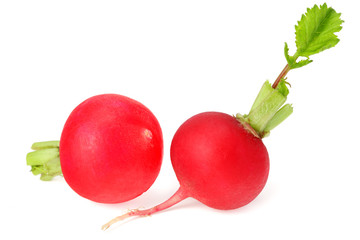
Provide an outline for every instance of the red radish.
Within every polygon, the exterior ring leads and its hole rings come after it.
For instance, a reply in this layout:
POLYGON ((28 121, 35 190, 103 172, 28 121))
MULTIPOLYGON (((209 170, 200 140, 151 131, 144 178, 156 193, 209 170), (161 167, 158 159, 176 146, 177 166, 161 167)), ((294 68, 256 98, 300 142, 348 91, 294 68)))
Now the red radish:
POLYGON ((253 200, 261 191, 265 185, 269 171, 269 159, 267 151, 261 139, 255 136, 245 129, 241 123, 234 117, 224 113, 216 112, 204 112, 192 117, 182 124, 175 134, 171 146, 171 158, 172 164, 180 185, 179 190, 167 201, 153 208, 146 210, 134 210, 111 221, 102 227, 105 229, 115 222, 131 216, 145 216, 167 208, 179 202, 188 197, 192 197, 210 207, 223 210, 235 209, 245 205, 253 200))
POLYGON ((248 132, 236 118, 227 114, 216 112, 206 112, 194 116, 185 122, 177 131, 172 141, 171 148, 171 159, 173 167, 184 195, 193 197, 208 206, 218 209, 235 209, 245 205, 254 199, 261 191, 265 185, 269 171, 269 158, 266 148, 260 139, 248 132))
POLYGON ((103 226, 104 230, 114 223, 132 216, 145 216, 165 209, 179 202, 188 197, 192 197, 210 207, 225 210, 238 208, 247 204, 257 197, 264 187, 269 173, 269 159, 267 151, 261 139, 290 115, 294 108, 289 104, 284 104, 289 93, 285 76, 290 70, 304 66, 312 62, 309 56, 334 46, 340 41, 334 33, 340 31, 342 22, 340 15, 323 3, 319 8, 316 4, 312 9, 307 9, 307 13, 303 15, 296 28, 296 41, 297 51, 293 56, 289 56, 289 49, 286 43, 284 51, 287 63, 284 69, 272 85, 266 80, 253 104, 249 114, 232 116, 217 112, 206 112, 193 116, 182 124, 175 134, 171 146, 170 154, 173 167, 180 184, 178 191, 167 201, 147 210, 133 210, 112 220, 103 226), (297 62, 298 57, 306 58, 297 62))
MULTIPOLYGON (((163 141, 161 128, 157 120, 150 110, 140 103, 127 97, 114 94, 104 94, 89 98, 76 107, 71 113, 66 122, 61 135, 59 150, 54 148, 35 151, 29 154, 31 159, 31 155, 42 151, 54 149, 60 153, 61 172, 69 186, 78 194, 93 201, 103 203, 120 203, 135 198, 147 190, 153 183, 157 177, 161 167, 163 152, 163 141)), ((39 166, 31 164, 27 160, 37 172, 39 166)), ((44 170, 45 176, 49 173, 44 170)), ((47 166, 43 168, 51 168, 47 166)))
POLYGON ((113 94, 107 94, 89 98, 73 110, 65 124, 60 141, 60 150, 61 168, 65 179, 71 188, 80 195, 93 201, 105 203, 119 203, 135 198, 147 190, 153 183, 158 175, 161 166, 163 150, 163 142, 161 128, 155 116, 143 104, 126 97, 113 94))

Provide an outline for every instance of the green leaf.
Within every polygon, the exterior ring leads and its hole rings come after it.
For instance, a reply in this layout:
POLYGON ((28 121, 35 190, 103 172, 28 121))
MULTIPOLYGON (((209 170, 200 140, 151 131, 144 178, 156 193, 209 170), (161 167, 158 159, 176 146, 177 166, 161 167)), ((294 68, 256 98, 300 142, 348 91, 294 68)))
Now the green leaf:
POLYGON ((291 69, 292 67, 295 63, 296 62, 296 58, 294 56, 290 56, 289 53, 289 48, 287 43, 285 41, 284 51, 285 57, 287 61, 289 66, 290 66, 291 69))
POLYGON ((309 59, 310 58, 302 60, 298 62, 296 62, 297 57, 296 55, 292 56, 289 55, 289 48, 287 44, 288 43, 285 43, 284 52, 286 60, 287 61, 290 68, 290 69, 299 68, 304 66, 312 62, 313 61, 309 59))
POLYGON ((296 63, 297 57, 296 55, 292 56, 289 55, 289 49, 287 43, 285 43, 284 51, 285 57, 287 61, 290 68, 291 69, 299 68, 308 64, 312 62, 312 60, 308 59, 302 60, 296 63))
POLYGON ((282 79, 278 85, 277 87, 277 91, 283 95, 285 97, 287 97, 289 93, 289 90, 284 79, 282 79))
MULTIPOLYGON (((335 46, 339 41, 339 40, 335 33, 340 31, 342 28, 341 24, 344 22, 339 18, 341 14, 336 12, 333 8, 329 7, 325 3, 319 7, 316 5, 310 9, 308 8, 306 13, 302 15, 301 19, 295 27, 296 31, 296 41, 297 51, 294 56, 302 56, 307 58, 311 55, 315 54, 335 46)), ((306 60, 300 64, 305 64, 305 65, 309 63, 306 60)))
POLYGON ((293 69, 302 67, 312 62, 312 60, 308 59, 304 59, 306 60, 302 60, 293 64, 290 68, 293 69))

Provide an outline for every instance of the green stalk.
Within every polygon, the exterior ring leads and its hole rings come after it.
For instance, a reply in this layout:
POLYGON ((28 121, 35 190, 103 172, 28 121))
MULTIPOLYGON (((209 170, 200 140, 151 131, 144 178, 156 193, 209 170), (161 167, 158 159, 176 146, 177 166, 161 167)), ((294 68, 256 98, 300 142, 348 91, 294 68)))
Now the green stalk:
POLYGON ((289 91, 287 87, 284 79, 282 79, 277 85, 275 89, 272 86, 269 81, 265 82, 259 92, 254 102, 248 115, 243 115, 237 114, 237 118, 244 126, 247 129, 251 128, 250 132, 257 137, 262 138, 269 135, 270 131, 280 124, 283 121, 293 112, 292 106, 288 104, 282 107, 285 102, 286 102, 289 91))
POLYGON ((59 141, 47 141, 43 142, 37 142, 33 143, 33 145, 31 147, 32 150, 48 149, 51 148, 59 148, 59 141))
POLYGON ((267 124, 264 130, 267 134, 269 132, 277 126, 282 122, 289 116, 291 115, 293 111, 293 106, 292 108, 291 104, 285 104, 281 109, 280 108, 267 124))
POLYGON ((254 104, 247 116, 249 120, 249 124, 260 134, 258 135, 263 135, 264 130, 268 123, 280 108, 284 104, 286 100, 286 96, 284 96, 281 92, 276 90, 272 88, 268 80, 263 86, 263 88, 261 89, 257 98, 259 100, 255 100, 254 104))
POLYGON ((48 141, 44 142, 38 142, 33 144, 31 148, 36 151, 27 153, 26 160, 28 166, 31 166, 31 172, 35 175, 41 174, 40 179, 44 181, 48 181, 52 179, 56 176, 62 175, 59 154, 59 141, 48 141))
POLYGON ((286 65, 275 81, 272 86, 273 89, 276 89, 278 85, 282 79, 285 79, 285 77, 290 70, 291 69, 289 65, 287 63, 286 65))

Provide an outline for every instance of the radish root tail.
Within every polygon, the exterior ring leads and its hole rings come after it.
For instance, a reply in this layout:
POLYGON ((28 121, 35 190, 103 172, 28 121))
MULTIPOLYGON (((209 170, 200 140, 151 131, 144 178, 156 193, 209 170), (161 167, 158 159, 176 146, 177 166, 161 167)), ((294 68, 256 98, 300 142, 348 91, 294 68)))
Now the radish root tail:
POLYGON ((122 221, 128 218, 137 216, 142 217, 149 216, 154 213, 164 210, 180 202, 189 196, 183 191, 181 187, 176 191, 174 195, 164 202, 156 206, 149 209, 143 210, 136 209, 130 210, 126 213, 115 218, 110 221, 102 226, 102 230, 105 230, 115 223, 122 221))
POLYGON ((105 224, 103 225, 101 229, 105 231, 107 229, 112 225, 117 222, 122 221, 130 217, 139 215, 140 216, 139 214, 136 214, 140 211, 137 209, 132 209, 134 210, 129 210, 129 212, 127 212, 127 213, 120 216, 114 218, 105 224))

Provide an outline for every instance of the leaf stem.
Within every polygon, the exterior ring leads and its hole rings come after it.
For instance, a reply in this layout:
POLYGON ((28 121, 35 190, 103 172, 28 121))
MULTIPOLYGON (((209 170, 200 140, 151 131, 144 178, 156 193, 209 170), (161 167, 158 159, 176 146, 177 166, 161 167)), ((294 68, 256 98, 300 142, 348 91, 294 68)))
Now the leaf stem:
POLYGON ((272 88, 276 89, 275 88, 277 87, 281 80, 282 79, 285 77, 290 70, 290 67, 287 63, 286 65, 275 81, 272 86, 272 88))

